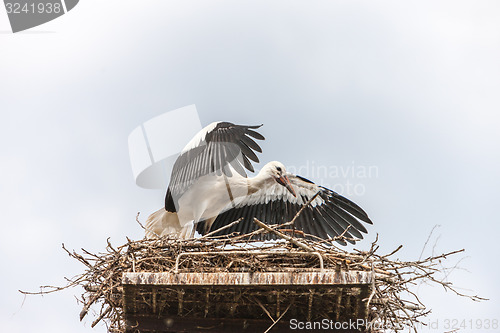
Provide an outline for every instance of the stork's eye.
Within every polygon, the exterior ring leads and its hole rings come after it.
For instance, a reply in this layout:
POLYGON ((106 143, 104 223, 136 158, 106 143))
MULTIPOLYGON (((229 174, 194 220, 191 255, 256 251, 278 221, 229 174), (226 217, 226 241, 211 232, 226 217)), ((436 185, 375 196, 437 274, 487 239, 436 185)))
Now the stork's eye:
POLYGON ((278 172, 281 172, 282 171, 281 167, 277 166, 279 167, 276 168, 278 172))

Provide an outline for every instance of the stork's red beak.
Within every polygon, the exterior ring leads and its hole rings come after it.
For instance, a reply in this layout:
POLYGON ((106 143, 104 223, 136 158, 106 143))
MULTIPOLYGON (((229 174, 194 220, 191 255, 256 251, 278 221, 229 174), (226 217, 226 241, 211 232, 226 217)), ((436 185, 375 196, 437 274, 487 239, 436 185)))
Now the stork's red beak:
POLYGON ((286 175, 284 175, 276 179, 276 180, 280 185, 285 186, 290 193, 295 197, 296 197, 296 195, 295 191, 292 186, 289 179, 286 175))

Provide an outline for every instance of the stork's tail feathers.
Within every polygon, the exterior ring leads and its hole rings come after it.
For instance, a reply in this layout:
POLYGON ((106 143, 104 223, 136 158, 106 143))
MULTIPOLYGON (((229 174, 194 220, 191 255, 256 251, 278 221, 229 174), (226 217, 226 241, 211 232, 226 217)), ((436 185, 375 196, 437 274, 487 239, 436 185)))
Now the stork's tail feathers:
POLYGON ((145 236, 149 239, 156 238, 167 235, 171 235, 175 237, 179 237, 182 228, 179 223, 177 213, 167 212, 163 207, 157 211, 151 214, 146 221, 144 226, 146 230, 145 231, 145 236))

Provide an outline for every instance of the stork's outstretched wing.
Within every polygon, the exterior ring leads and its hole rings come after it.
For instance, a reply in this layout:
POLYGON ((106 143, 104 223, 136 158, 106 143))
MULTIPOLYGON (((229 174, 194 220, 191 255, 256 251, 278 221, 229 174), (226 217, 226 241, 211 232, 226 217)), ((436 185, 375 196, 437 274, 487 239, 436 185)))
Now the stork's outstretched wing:
MULTIPOLYGON (((341 235, 345 236, 347 241, 354 244, 356 239, 363 239, 362 233, 368 233, 362 222, 373 224, 364 210, 351 201, 335 192, 312 182, 302 177, 289 174, 288 177, 298 197, 294 197, 285 187, 277 183, 265 189, 260 190, 252 194, 235 200, 234 206, 218 216, 212 225, 209 231, 214 231, 238 219, 243 218, 239 223, 218 233, 218 235, 228 234, 233 232, 248 233, 258 228, 253 221, 254 217, 267 224, 281 224, 291 221, 301 208, 305 204, 319 192, 315 199, 304 209, 295 221, 294 225, 284 227, 287 229, 291 229, 326 239, 341 235)), ((276 238, 273 234, 263 234, 255 237, 263 240, 276 238)), ((197 229, 201 233, 207 232, 203 223, 199 223, 197 229)), ((339 244, 346 245, 344 240, 338 239, 339 244)), ((300 233, 293 233, 300 236, 300 233)))
POLYGON ((233 170, 245 178, 246 176, 245 168, 253 173, 254 169, 250 161, 259 162, 258 158, 254 151, 262 152, 261 148, 252 138, 260 140, 264 140, 263 136, 253 130, 258 128, 263 125, 251 126, 236 125, 228 122, 216 122, 206 127, 197 134, 185 147, 176 161, 172 170, 170 183, 167 192, 165 200, 165 209, 169 212, 176 212, 177 201, 193 183, 201 177, 206 176, 210 174, 232 176, 231 166, 233 170))

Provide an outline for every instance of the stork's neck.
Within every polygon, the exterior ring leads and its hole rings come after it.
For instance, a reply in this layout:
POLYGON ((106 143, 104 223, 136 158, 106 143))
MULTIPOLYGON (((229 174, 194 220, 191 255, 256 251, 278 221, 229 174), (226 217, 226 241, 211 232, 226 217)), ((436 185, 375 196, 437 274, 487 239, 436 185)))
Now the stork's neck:
POLYGON ((271 176, 264 170, 266 169, 262 169, 255 177, 251 178, 247 178, 248 190, 250 194, 255 192, 263 188, 273 180, 271 176))

